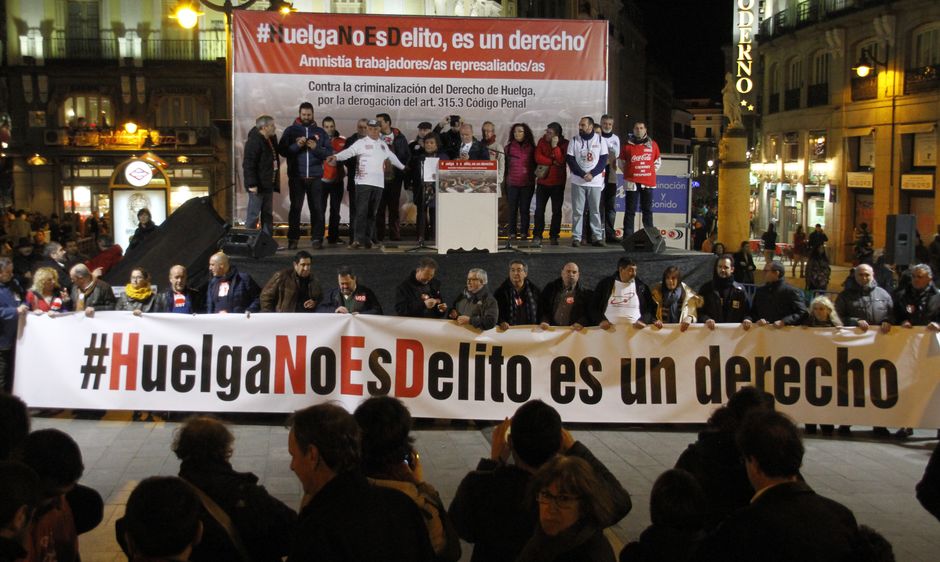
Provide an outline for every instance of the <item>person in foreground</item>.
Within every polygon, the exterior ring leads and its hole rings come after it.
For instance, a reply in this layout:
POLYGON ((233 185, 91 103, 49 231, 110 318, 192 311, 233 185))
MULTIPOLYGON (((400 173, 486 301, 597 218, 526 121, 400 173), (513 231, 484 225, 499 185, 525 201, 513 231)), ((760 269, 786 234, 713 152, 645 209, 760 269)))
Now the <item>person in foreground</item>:
POLYGON ((749 505, 732 514, 702 545, 695 560, 735 561, 740 560, 789 561, 798 562, 852 560, 860 543, 858 524, 852 512, 840 503, 816 494, 798 475, 805 451, 796 426, 786 415, 773 411, 759 411, 748 415, 739 431, 737 439, 748 477, 756 492, 749 505))
POLYGON ((603 533, 603 525, 610 520, 614 509, 611 498, 603 493, 601 483, 588 462, 580 458, 571 456, 556 456, 539 470, 533 479, 532 490, 536 490, 539 513, 539 523, 533 535, 526 544, 516 561, 521 562, 551 561, 592 562, 613 562, 615 558, 611 547, 603 533))

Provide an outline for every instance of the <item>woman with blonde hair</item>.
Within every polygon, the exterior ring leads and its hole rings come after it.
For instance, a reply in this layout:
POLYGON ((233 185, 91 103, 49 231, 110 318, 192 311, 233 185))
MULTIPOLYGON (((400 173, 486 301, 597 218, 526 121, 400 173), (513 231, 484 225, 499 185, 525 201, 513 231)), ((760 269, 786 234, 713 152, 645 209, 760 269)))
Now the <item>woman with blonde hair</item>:
POLYGON ((813 299, 810 304, 809 309, 805 314, 803 325, 810 327, 842 327, 843 323, 836 311, 834 305, 830 299, 824 295, 820 295, 813 299))
POLYGON ((70 311, 71 307, 70 298, 67 291, 60 286, 56 270, 50 267, 41 267, 34 273, 32 288, 27 292, 26 299, 29 309, 38 314, 70 311))

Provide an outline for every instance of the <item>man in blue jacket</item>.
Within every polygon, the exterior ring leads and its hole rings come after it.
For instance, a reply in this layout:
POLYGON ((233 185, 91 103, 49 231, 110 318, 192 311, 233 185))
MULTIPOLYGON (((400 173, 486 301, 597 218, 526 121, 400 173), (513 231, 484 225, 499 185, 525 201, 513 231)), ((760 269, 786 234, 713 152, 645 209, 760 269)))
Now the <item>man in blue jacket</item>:
POLYGON ((12 261, 6 257, 0 257, 0 392, 9 391, 12 386, 13 359, 19 316, 26 313, 28 309, 23 300, 23 292, 19 284, 14 278, 12 261))
POLYGON ((216 313, 231 313, 258 312, 260 308, 260 288, 249 274, 240 272, 231 265, 229 256, 222 252, 217 252, 210 257, 209 264, 209 269, 212 276, 208 285, 206 303, 206 312, 211 314, 216 313))
POLYGON ((287 159, 290 206, 288 218, 288 249, 296 249, 300 234, 300 218, 305 196, 310 216, 311 238, 314 248, 322 249, 325 226, 322 190, 323 162, 333 151, 330 137, 325 130, 317 126, 314 120, 314 110, 311 103, 305 102, 299 106, 299 116, 296 121, 285 129, 278 144, 278 152, 287 159))

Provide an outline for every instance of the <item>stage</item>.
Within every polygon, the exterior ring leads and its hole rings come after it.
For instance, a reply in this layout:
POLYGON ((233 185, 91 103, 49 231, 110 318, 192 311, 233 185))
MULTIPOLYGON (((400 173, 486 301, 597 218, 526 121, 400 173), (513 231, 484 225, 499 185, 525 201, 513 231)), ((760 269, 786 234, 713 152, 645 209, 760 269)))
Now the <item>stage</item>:
MULTIPOLYGON (((668 249, 663 253, 626 253, 620 245, 571 247, 569 239, 562 238, 560 246, 544 245, 540 248, 531 247, 522 242, 518 248, 491 253, 454 253, 441 255, 426 249, 409 252, 415 245, 414 241, 392 242, 381 248, 350 250, 344 245, 325 245, 323 250, 312 249, 309 240, 301 240, 298 250, 308 250, 313 256, 313 271, 325 291, 336 286, 335 272, 339 266, 350 266, 357 274, 359 283, 371 288, 378 296, 386 314, 394 312, 395 288, 413 272, 419 259, 431 256, 438 264, 437 277, 442 281, 442 291, 447 301, 452 301, 465 286, 466 273, 470 268, 479 267, 487 271, 489 278, 488 288, 492 292, 507 278, 510 261, 522 259, 529 267, 529 279, 541 288, 558 277, 564 264, 575 261, 580 267, 582 284, 591 290, 604 277, 614 273, 618 259, 626 254, 638 262, 638 277, 651 286, 661 281, 662 271, 673 264, 680 268, 688 285, 695 289, 711 279, 715 255, 702 252, 668 249)), ((240 270, 248 273, 262 286, 278 270, 290 267, 295 251, 286 249, 287 239, 275 238, 282 247, 274 256, 259 259, 232 257, 232 263, 240 270)))

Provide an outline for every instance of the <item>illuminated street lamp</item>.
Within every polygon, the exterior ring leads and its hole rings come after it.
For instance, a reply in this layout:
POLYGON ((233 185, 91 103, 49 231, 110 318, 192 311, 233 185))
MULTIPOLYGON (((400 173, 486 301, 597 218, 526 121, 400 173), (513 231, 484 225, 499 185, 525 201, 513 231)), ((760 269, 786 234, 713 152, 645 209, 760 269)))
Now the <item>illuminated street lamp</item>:
POLYGON ((181 3, 176 8, 170 18, 176 19, 180 26, 186 29, 192 29, 197 25, 198 19, 203 13, 196 10, 192 4, 188 3, 181 3))
POLYGON ((858 77, 863 78, 868 76, 879 66, 887 68, 887 55, 884 62, 877 60, 872 52, 871 48, 866 48, 861 51, 859 61, 856 66, 852 67, 858 77))

